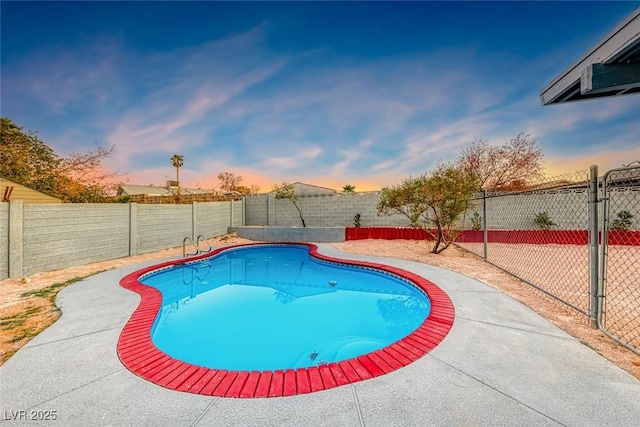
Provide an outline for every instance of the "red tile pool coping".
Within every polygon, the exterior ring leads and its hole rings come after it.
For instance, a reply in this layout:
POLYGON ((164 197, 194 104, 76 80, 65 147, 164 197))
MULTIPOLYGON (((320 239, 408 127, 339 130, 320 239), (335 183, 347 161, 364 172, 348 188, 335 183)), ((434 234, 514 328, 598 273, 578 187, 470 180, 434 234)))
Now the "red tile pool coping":
POLYGON ((305 243, 257 243, 246 245, 238 245, 217 249, 204 255, 161 263, 134 272, 121 279, 120 286, 140 294, 141 301, 122 331, 117 346, 118 355, 123 364, 136 375, 168 389, 198 394, 222 397, 251 398, 281 397, 314 392, 333 388, 377 377, 396 370, 417 360, 433 349, 445 338, 454 323, 454 307, 445 292, 428 280, 416 274, 397 268, 375 263, 347 260, 330 257, 318 253, 316 245, 305 243), (166 267, 208 257, 230 249, 256 245, 264 246, 285 245, 307 246, 311 256, 322 260, 373 269, 394 274, 408 280, 425 292, 431 301, 431 312, 421 326, 404 338, 382 349, 350 359, 314 367, 271 371, 236 371, 212 369, 190 364, 173 358, 159 350, 151 341, 151 330, 162 303, 162 293, 156 289, 143 284, 138 280, 145 274, 166 267))

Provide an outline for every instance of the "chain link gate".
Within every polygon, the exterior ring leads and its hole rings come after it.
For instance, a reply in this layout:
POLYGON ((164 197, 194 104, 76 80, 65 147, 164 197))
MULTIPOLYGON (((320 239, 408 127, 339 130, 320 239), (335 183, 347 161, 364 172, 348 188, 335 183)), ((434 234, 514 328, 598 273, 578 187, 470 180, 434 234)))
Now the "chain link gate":
POLYGON ((636 353, 640 354, 640 162, 633 162, 638 164, 608 171, 604 176, 602 182, 602 216, 600 273, 598 299, 598 326, 608 336, 636 353))
POLYGON ((472 201, 472 207, 466 214, 462 225, 463 233, 456 244, 588 317, 593 328, 599 327, 606 335, 636 353, 640 354, 640 161, 624 167, 610 170, 599 180, 597 166, 592 166, 590 171, 584 171, 532 184, 520 191, 486 192, 472 201))

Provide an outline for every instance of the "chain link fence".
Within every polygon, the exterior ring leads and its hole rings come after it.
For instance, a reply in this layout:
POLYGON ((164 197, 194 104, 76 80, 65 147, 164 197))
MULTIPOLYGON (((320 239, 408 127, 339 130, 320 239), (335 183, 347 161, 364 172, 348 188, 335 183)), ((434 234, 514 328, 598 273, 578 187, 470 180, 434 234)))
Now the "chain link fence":
POLYGON ((589 216, 588 209, 589 171, 585 170, 530 185, 526 190, 488 193, 474 200, 474 208, 465 225, 465 229, 480 232, 486 230, 482 239, 464 236, 459 242, 460 246, 484 258, 489 262, 513 275, 584 314, 588 316, 590 305, 589 280, 590 276, 588 236, 589 216))
POLYGON ((601 300, 599 314, 599 327, 610 337, 640 354, 640 164, 636 166, 611 170, 605 174, 603 181, 602 232, 600 287, 601 300))
POLYGON ((607 335, 640 355, 640 161, 638 165, 611 170, 598 180, 596 166, 591 172, 587 170, 565 175, 529 186, 524 190, 482 194, 473 201, 473 208, 465 215, 464 231, 457 244, 588 317, 593 327, 599 326, 607 335))

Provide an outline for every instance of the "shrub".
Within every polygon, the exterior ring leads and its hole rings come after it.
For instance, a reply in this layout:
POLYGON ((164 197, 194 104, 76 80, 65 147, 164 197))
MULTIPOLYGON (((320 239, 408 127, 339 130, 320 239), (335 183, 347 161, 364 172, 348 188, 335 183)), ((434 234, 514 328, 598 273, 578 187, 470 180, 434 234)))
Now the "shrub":
POLYGON ((633 223, 632 219, 635 217, 627 210, 623 210, 617 214, 617 218, 611 223, 610 230, 629 230, 633 223))
POLYGON ((354 225, 356 228, 360 228, 361 226, 361 215, 360 213, 356 213, 353 218, 354 224, 354 225))
POLYGON ((551 219, 546 211, 535 214, 534 223, 538 228, 545 230, 548 230, 557 225, 552 219, 551 221, 551 219))
POLYGON ((482 228, 482 216, 476 211, 475 210, 472 216, 471 215, 472 230, 477 231, 481 230, 482 228))

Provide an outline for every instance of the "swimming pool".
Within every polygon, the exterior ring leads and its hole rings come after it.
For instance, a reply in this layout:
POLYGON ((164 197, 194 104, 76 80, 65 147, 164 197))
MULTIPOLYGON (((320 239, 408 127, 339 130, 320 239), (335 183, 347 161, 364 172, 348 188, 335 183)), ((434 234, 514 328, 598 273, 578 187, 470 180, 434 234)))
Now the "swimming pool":
POLYGON ((330 388, 378 376, 414 362, 433 348, 446 336, 453 322, 454 314, 450 300, 437 286, 420 276, 395 268, 378 264, 340 260, 321 255, 313 244, 255 244, 222 249, 186 262, 182 260, 162 264, 134 272, 121 280, 121 285, 140 294, 143 300, 122 332, 118 345, 119 358, 132 372, 162 386, 187 392, 232 397, 270 397, 292 395, 330 388))
POLYGON ((234 370, 268 370, 305 368, 348 359, 380 349, 404 337, 421 325, 429 314, 430 303, 423 291, 398 276, 371 269, 318 260, 310 256, 308 247, 291 245, 269 246, 265 245, 232 249, 200 261, 176 265, 145 276, 140 281, 159 290, 163 293, 162 307, 151 334, 153 342, 160 350, 177 359, 210 368, 234 370))

